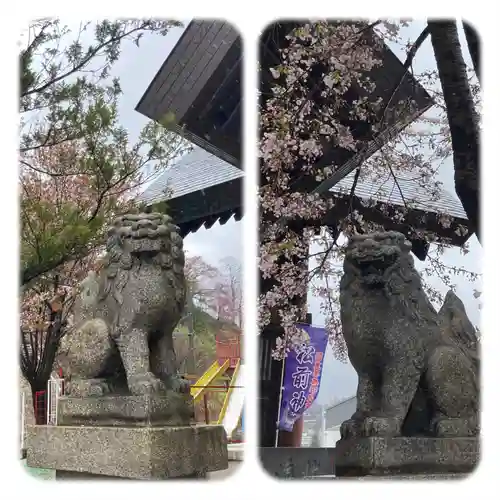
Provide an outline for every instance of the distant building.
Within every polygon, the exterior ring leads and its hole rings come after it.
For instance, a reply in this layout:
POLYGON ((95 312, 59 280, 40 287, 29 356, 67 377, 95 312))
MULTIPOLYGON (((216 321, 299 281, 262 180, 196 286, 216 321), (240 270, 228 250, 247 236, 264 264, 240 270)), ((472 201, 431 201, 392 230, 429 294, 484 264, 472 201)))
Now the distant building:
POLYGON ((304 412, 303 417, 303 426, 301 443, 301 447, 311 447, 313 443, 313 436, 319 432, 321 427, 321 418, 322 412, 324 407, 317 403, 313 403, 311 407, 304 412))
POLYGON ((343 422, 352 416, 356 409, 357 400, 356 396, 352 396, 326 409, 325 414, 325 429, 323 446, 328 447, 335 447, 336 443, 340 438, 340 427, 343 422))

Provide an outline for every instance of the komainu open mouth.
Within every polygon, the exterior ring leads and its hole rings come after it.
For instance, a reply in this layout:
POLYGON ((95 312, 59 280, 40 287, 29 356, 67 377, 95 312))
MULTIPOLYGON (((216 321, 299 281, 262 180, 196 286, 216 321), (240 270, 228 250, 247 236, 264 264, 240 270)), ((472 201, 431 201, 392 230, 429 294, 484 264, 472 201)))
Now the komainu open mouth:
POLYGON ((361 272, 362 276, 368 276, 374 274, 383 274, 383 272, 394 264, 397 260, 397 253, 390 253, 392 254, 382 255, 378 257, 373 256, 360 259, 357 259, 357 265, 361 272))

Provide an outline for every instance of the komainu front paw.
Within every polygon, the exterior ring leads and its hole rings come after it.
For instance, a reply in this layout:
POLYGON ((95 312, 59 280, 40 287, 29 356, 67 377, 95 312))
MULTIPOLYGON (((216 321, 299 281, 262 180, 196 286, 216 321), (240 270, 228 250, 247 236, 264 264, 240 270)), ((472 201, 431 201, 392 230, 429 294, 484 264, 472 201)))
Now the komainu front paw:
POLYGON ((129 389, 132 395, 145 395, 162 393, 166 393, 166 388, 163 382, 152 374, 151 372, 142 373, 130 376, 127 381, 129 389))
POLYGON ((340 432, 341 439, 348 439, 357 437, 361 436, 361 421, 354 419, 350 419, 341 423, 340 432))
POLYGON ((189 381, 182 376, 180 375, 173 375, 171 378, 171 389, 176 392, 181 393, 189 393, 190 391, 190 387, 191 385, 189 381))
POLYGON ((110 385, 106 379, 75 379, 67 383, 65 393, 73 397, 99 397, 107 395, 111 392, 110 385))
POLYGON ((401 435, 401 427, 402 423, 400 418, 389 417, 372 416, 365 418, 363 425, 363 434, 368 437, 393 437, 401 435))
POLYGON ((441 417, 435 419, 432 424, 435 437, 473 437, 479 435, 479 425, 476 417, 452 418, 441 417))

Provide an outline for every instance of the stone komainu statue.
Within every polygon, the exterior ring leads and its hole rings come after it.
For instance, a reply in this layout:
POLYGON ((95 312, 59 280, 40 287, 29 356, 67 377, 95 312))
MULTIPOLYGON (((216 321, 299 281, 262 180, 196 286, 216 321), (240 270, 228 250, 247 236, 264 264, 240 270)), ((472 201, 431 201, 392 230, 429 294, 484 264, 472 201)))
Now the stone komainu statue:
POLYGON ((69 394, 75 396, 101 395, 110 393, 139 395, 174 390, 180 392, 188 392, 188 382, 178 376, 172 337, 173 330, 180 319, 185 303, 184 255, 182 238, 168 216, 156 213, 146 214, 131 214, 118 217, 108 232, 107 251, 99 276, 92 273, 82 282, 81 293, 75 305, 75 329, 63 338, 56 360, 56 367, 62 367, 65 376, 69 375, 69 394))
POLYGON ((423 291, 421 279, 414 266, 413 258, 410 254, 411 245, 401 233, 387 232, 352 237, 347 247, 344 265, 344 274, 340 284, 341 321, 350 360, 358 375, 357 408, 353 416, 341 425, 341 439, 362 436, 415 436, 462 437, 478 435, 479 375, 478 342, 475 329, 467 317, 463 304, 453 292, 449 292, 438 314, 423 291))

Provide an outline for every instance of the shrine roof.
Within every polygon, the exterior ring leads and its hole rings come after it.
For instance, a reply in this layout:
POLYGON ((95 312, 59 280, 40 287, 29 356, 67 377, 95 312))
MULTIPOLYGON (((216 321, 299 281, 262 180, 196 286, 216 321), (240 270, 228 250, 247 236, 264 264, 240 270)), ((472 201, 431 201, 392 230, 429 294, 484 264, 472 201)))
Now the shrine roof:
MULTIPOLYGON (((355 196, 366 200, 371 199, 377 202, 382 202, 403 207, 409 207, 439 214, 445 214, 458 219, 466 220, 467 216, 459 199, 455 196, 442 188, 436 191, 430 185, 426 187, 420 182, 413 178, 405 178, 399 175, 396 180, 389 172, 384 177, 376 179, 372 177, 359 178, 355 188, 355 196)), ((354 181, 355 171, 342 178, 330 191, 339 195, 349 194, 354 181)))
POLYGON ((196 146, 193 150, 185 155, 175 164, 170 167, 151 183, 139 197, 139 201, 150 205, 161 202, 166 201, 169 213, 180 227, 183 236, 196 231, 204 225, 207 229, 217 222, 223 224, 233 217, 237 220, 242 218, 241 195, 243 172, 239 169, 210 153, 196 146))
POLYGON ((194 145, 193 150, 185 155, 176 163, 171 166, 154 181, 141 195, 141 200, 149 204, 170 199, 175 199, 222 184, 242 178, 244 175, 242 171, 214 155, 194 145))
MULTIPOLYGON (((210 227, 217 221, 223 224, 234 215, 238 220, 242 217, 241 206, 241 191, 243 184, 244 172, 201 148, 195 147, 192 152, 185 155, 179 162, 168 169, 145 190, 139 199, 148 204, 166 201, 175 220, 181 227, 183 234, 195 231, 203 225, 210 227)), ((395 220, 391 220, 380 207, 385 206, 394 209, 408 207, 410 216, 414 216, 414 227, 433 234, 437 240, 449 239, 451 244, 460 245, 468 239, 468 233, 462 234, 456 229, 460 226, 467 228, 468 224, 467 217, 460 202, 456 196, 441 187, 433 191, 423 186, 415 179, 398 177, 399 188, 392 176, 388 175, 376 178, 360 175, 354 193, 354 206, 362 212, 365 218, 388 225, 393 229, 401 229, 395 220), (448 216, 450 220, 449 229, 439 226, 438 219, 444 215, 448 216)), ((350 192, 354 178, 354 173, 350 173, 329 190, 332 196, 345 201, 350 198, 350 192)), ((343 216, 347 204, 336 203, 334 217, 343 216)))

